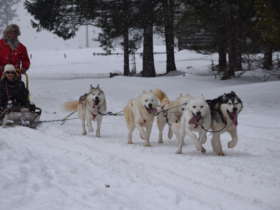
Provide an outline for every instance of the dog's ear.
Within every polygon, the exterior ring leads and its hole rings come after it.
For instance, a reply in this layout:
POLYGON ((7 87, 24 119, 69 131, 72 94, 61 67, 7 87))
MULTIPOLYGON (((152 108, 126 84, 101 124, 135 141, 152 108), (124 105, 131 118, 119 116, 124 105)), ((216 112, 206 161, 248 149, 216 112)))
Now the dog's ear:
POLYGON ((96 89, 100 89, 100 85, 98 84, 97 83, 96 89))
POLYGON ((201 99, 204 100, 205 100, 205 97, 202 93, 201 95, 201 99))
POLYGON ((230 92, 230 93, 235 96, 236 96, 236 93, 233 91, 230 92))
POLYGON ((227 98, 226 93, 224 93, 224 95, 222 97, 222 101, 225 102, 227 98))

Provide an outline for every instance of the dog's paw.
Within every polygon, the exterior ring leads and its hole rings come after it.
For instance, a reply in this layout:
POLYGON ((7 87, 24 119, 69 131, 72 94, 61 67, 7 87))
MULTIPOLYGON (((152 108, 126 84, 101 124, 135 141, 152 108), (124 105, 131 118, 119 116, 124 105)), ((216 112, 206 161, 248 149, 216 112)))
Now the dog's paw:
POLYGON ((133 144, 132 140, 130 140, 129 139, 128 144, 133 144))
POLYGON ((101 137, 100 131, 96 131, 96 137, 101 137))
POLYGON ((224 156, 226 155, 222 152, 218 152, 217 155, 220 156, 224 156))
POLYGON ((206 150, 203 146, 201 149, 201 153, 206 153, 206 150))
POLYGON ((88 132, 84 131, 83 130, 82 135, 86 135, 87 133, 88 132))
POLYGON ((178 150, 177 149, 176 154, 182 154, 182 150, 178 150))
POLYGON ((157 141, 159 142, 157 143, 162 144, 163 142, 163 140, 161 139, 157 141))
POLYGON ((144 143, 144 146, 147 147, 151 147, 151 144, 149 143, 144 143))
POLYGON ((231 141, 229 142, 228 143, 228 148, 234 148, 236 145, 237 144, 232 141, 231 141))

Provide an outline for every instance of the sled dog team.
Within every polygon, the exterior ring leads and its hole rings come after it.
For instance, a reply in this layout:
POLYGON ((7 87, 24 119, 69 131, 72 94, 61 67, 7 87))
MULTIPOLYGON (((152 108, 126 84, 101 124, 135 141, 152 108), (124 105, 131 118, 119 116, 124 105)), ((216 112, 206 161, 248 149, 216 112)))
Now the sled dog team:
MULTIPOLYGON (((127 105, 123 108, 124 116, 128 130, 128 144, 133 144, 133 130, 137 129, 140 137, 144 142, 144 146, 150 146, 150 136, 154 119, 156 119, 159 132, 158 143, 163 143, 163 131, 166 124, 168 128, 168 138, 171 139, 174 133, 177 140, 178 146, 176 153, 181 154, 185 138, 191 139, 198 151, 205 153, 206 151, 203 145, 207 140, 207 132, 212 132, 212 137, 211 142, 214 153, 220 156, 224 155, 221 142, 220 135, 227 131, 230 135, 231 139, 228 143, 228 148, 234 148, 238 141, 237 129, 238 121, 238 115, 241 111, 243 107, 242 102, 235 92, 226 93, 214 99, 206 100, 202 97, 196 97, 189 95, 185 95, 181 94, 176 100, 170 100, 164 92, 159 89, 144 91, 137 97, 128 101, 127 105)), ((99 137, 101 136, 100 132, 102 120, 107 111, 106 100, 104 92, 98 85, 94 88, 91 84, 89 92, 80 97, 78 101, 66 102, 64 107, 70 111, 78 111, 78 115, 82 122, 82 134, 86 136, 87 132, 93 132, 92 121, 96 121, 97 125, 96 130, 96 136, 99 137)))

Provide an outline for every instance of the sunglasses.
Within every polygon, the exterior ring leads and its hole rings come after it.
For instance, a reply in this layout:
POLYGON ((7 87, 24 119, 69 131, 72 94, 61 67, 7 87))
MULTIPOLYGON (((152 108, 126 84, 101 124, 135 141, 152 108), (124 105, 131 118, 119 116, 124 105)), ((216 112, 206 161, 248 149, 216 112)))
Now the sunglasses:
POLYGON ((16 74, 16 72, 12 71, 7 71, 4 73, 9 74, 16 74))

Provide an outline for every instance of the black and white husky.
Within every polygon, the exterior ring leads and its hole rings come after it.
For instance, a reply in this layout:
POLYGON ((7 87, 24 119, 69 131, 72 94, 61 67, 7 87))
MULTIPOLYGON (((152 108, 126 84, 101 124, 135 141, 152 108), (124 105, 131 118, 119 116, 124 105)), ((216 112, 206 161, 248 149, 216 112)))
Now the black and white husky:
POLYGON ((81 119, 82 123, 82 136, 87 134, 86 126, 87 124, 88 132, 93 132, 93 128, 92 121, 96 121, 97 123, 96 132, 96 136, 99 137, 101 136, 100 132, 103 116, 106 112, 107 108, 105 95, 103 90, 97 84, 97 87, 93 87, 91 84, 89 92, 81 96, 78 101, 66 102, 64 105, 65 109, 71 111, 78 111, 79 118, 81 119))
POLYGON ((236 146, 238 141, 237 129, 238 123, 238 115, 241 111, 243 107, 243 104, 240 98, 236 94, 235 92, 231 91, 230 93, 226 93, 219 97, 211 100, 207 100, 211 111, 211 127, 213 131, 213 135, 211 141, 213 150, 218 156, 223 156, 224 154, 220 140, 220 135, 225 132, 228 132, 232 138, 230 142, 228 142, 228 148, 232 148, 236 146))

